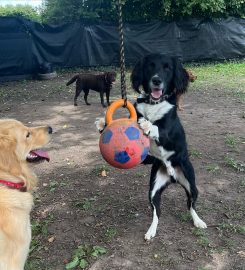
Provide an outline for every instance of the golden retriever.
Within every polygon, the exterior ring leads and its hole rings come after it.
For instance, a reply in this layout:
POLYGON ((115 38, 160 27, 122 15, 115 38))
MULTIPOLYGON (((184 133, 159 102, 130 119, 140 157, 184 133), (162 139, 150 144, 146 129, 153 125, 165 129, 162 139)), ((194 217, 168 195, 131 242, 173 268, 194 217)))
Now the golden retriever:
POLYGON ((28 162, 35 162, 49 159, 48 154, 39 149, 48 143, 52 132, 52 128, 48 126, 34 127, 26 127, 21 122, 11 119, 0 120, 0 270, 23 270, 26 259, 28 254, 31 237, 30 212, 33 204, 33 197, 31 193, 32 189, 36 186, 37 180, 36 175, 32 172, 28 166, 28 162))

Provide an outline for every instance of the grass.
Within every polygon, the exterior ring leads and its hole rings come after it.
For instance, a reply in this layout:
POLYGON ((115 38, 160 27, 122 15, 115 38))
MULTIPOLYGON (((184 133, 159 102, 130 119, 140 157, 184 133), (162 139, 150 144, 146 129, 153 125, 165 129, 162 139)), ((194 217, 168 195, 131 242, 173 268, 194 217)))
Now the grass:
POLYGON ((202 157, 202 153, 199 151, 195 149, 190 149, 189 152, 190 157, 197 158, 201 158, 202 157))
POLYGON ((202 247, 206 248, 210 246, 210 241, 207 236, 207 232, 205 230, 198 228, 194 228, 193 231, 192 231, 194 235, 198 237, 197 243, 201 245, 202 247))
POLYGON ((245 178, 241 180, 239 188, 240 187, 241 189, 245 188, 245 178))
POLYGON ((244 172, 245 170, 245 164, 238 161, 231 157, 227 155, 226 157, 225 155, 225 163, 227 166, 232 168, 238 172, 244 172))
POLYGON ((234 233, 239 233, 237 234, 245 235, 245 226, 240 225, 236 224, 227 223, 223 223, 219 225, 218 228, 219 231, 234 233))
POLYGON ((208 172, 214 174, 216 174, 220 172, 221 170, 219 166, 215 164, 211 164, 206 167, 208 172))
POLYGON ((245 59, 240 61, 226 61, 222 63, 213 63, 193 65, 187 65, 187 68, 190 68, 197 77, 197 79, 192 85, 192 89, 197 89, 197 91, 205 89, 213 89, 224 90, 224 94, 230 94, 239 98, 243 103, 245 100, 245 80, 244 76, 245 72, 245 59))
POLYGON ((106 238, 110 240, 114 238, 117 234, 117 229, 115 228, 108 228, 105 233, 105 236, 108 237, 106 238))
POLYGON ((227 136, 226 134, 225 140, 225 144, 231 148, 237 148, 238 145, 240 141, 237 137, 233 136, 235 135, 228 134, 227 136))
POLYGON ((63 181, 60 182, 56 181, 51 181, 49 184, 49 190, 50 192, 54 192, 58 187, 63 187, 68 185, 67 182, 63 181))
POLYGON ((76 207, 85 211, 89 211, 89 210, 93 209, 93 205, 94 203, 97 199, 96 195, 95 197, 83 199, 85 200, 83 202, 79 201, 80 200, 74 202, 75 207, 76 207))
POLYGON ((188 212, 184 213, 181 213, 180 218, 180 220, 184 222, 188 222, 192 220, 191 214, 188 212))
POLYGON ((92 174, 97 176, 101 176, 103 170, 104 171, 108 172, 109 171, 109 167, 106 165, 96 165, 92 170, 91 172, 92 174))

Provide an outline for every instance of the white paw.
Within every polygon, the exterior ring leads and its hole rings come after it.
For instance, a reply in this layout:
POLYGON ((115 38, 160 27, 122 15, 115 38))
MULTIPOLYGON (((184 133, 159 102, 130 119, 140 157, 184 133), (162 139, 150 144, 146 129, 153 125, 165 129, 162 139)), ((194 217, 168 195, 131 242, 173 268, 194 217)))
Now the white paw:
POLYGON ((104 130, 105 126, 105 119, 103 118, 97 118, 97 120, 95 122, 96 128, 101 132, 104 130))
POLYGON ((156 234, 156 230, 154 229, 151 228, 153 227, 150 227, 145 235, 144 239, 147 241, 148 241, 153 238, 154 238, 156 234))
POLYGON ((195 227, 204 229, 208 227, 207 226, 206 223, 199 218, 199 219, 194 221, 194 225, 195 227))
POLYGON ((144 118, 143 117, 139 119, 138 122, 139 125, 142 130, 143 130, 144 134, 149 135, 150 132, 152 127, 152 123, 144 118))

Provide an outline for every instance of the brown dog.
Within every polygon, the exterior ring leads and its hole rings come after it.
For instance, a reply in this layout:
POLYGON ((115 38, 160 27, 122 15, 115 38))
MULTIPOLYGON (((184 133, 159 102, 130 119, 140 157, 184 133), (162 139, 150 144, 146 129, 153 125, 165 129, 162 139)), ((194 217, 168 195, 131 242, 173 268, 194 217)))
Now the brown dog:
POLYGON ((23 270, 26 259, 28 254, 31 237, 30 212, 33 205, 33 197, 30 191, 36 186, 37 180, 35 175, 28 166, 27 162, 35 162, 43 160, 49 160, 48 154, 38 149, 42 147, 48 143, 52 128, 47 126, 29 128, 25 126, 20 122, 12 119, 0 120, 0 270, 23 270))
POLYGON ((104 93, 106 93, 107 104, 109 107, 110 103, 109 98, 112 85, 116 78, 116 73, 114 72, 104 72, 106 73, 96 75, 92 74, 85 74, 75 75, 71 80, 67 82, 67 86, 71 84, 76 81, 76 90, 74 100, 74 106, 77 106, 77 99, 81 92, 82 91, 84 91, 84 98, 86 105, 90 105, 87 100, 88 95, 89 93, 89 89, 94 90, 100 93, 101 103, 103 107, 107 107, 104 103, 104 93))
MULTIPOLYGON (((182 104, 182 98, 183 100, 182 94, 178 95, 176 97, 176 104, 179 111, 183 111, 184 110, 182 104)), ((188 74, 189 80, 189 82, 194 82, 197 78, 197 76, 193 74, 190 70, 186 70, 188 74)))

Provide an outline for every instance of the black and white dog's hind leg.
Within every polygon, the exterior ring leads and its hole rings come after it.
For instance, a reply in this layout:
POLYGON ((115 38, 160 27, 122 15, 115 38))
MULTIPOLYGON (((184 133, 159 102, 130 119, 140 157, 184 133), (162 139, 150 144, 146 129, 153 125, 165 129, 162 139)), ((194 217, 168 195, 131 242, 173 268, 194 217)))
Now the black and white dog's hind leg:
MULTIPOLYGON (((161 194, 165 189, 171 182, 171 176, 167 172, 161 161, 156 159, 153 165, 151 173, 150 181, 149 200, 151 204, 152 208, 152 218, 153 216, 152 222, 145 236, 145 240, 149 240, 154 237, 155 237, 157 229, 160 213, 161 194)), ((186 160, 185 169, 183 170, 179 167, 174 168, 176 176, 177 183, 178 183, 185 189, 187 197, 187 205, 193 220, 195 227, 200 228, 207 228, 206 223, 200 219, 195 210, 195 205, 198 195, 198 191, 195 184, 195 180, 194 171, 190 161, 186 160)))
POLYGON ((177 182, 184 188, 187 196, 187 204, 188 210, 189 210, 193 220, 194 226, 198 228, 207 228, 207 226, 205 222, 201 220, 197 214, 195 209, 195 205, 198 195, 198 191, 195 182, 195 175, 193 167, 191 163, 187 158, 186 160, 182 161, 181 166, 182 167, 176 167, 175 169, 177 178, 177 182))
POLYGON ((149 240, 154 237, 155 237, 157 229, 159 219, 160 215, 160 211, 161 195, 164 190, 171 182, 171 177, 166 173, 165 169, 160 160, 155 160, 155 161, 152 167, 150 181, 149 200, 151 204, 152 210, 152 222, 146 234, 145 235, 145 240, 149 240))

